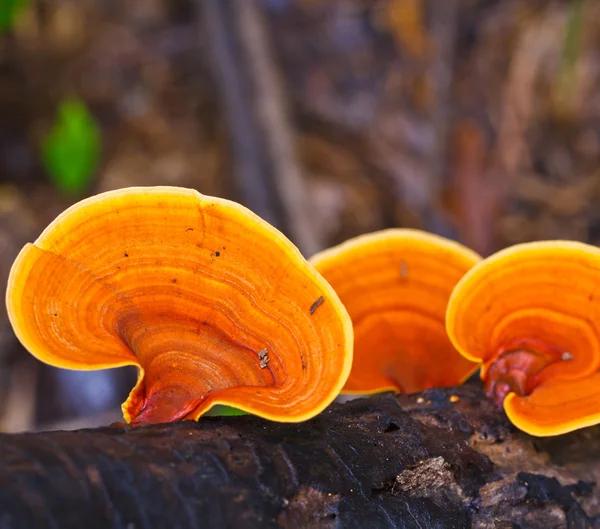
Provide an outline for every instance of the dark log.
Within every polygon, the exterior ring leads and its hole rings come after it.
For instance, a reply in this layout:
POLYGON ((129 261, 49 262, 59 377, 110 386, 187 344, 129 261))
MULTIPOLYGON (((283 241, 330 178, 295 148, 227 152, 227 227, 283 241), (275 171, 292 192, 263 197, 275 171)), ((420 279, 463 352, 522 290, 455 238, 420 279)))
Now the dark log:
POLYGON ((334 405, 315 419, 302 424, 275 424, 252 416, 205 418, 198 423, 190 422, 139 428, 116 427, 88 430, 0 436, 0 528, 87 528, 155 529, 160 528, 417 528, 573 528, 600 527, 600 494, 596 484, 600 477, 600 428, 590 428, 555 438, 535 439, 514 429, 502 413, 489 403, 475 384, 462 387, 427 391, 422 394, 398 397, 386 394, 334 405))

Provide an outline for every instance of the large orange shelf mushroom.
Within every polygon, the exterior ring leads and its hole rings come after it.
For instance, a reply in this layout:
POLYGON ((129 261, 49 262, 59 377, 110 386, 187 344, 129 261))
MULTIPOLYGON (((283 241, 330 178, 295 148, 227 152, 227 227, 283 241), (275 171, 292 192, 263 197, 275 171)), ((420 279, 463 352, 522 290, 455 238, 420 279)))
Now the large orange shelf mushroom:
POLYGON ((444 324, 447 301, 456 283, 481 258, 476 253, 453 241, 417 230, 405 229, 391 229, 357 237, 314 256, 310 261, 335 289, 348 310, 354 326, 355 344, 353 367, 343 392, 350 394, 366 394, 389 390, 411 393, 433 387, 450 386, 461 383, 477 369, 477 364, 462 357, 454 348, 447 337, 444 324))
POLYGON ((80 202, 61 214, 34 243, 25 246, 15 261, 8 281, 7 302, 9 317, 20 342, 38 359, 58 367, 86 370, 132 365, 139 367, 138 382, 123 405, 124 418, 135 425, 197 418, 215 404, 226 405, 273 420, 291 423, 306 420, 321 412, 339 394, 351 368, 353 338, 350 318, 335 292, 282 234, 241 205, 226 200, 204 196, 192 190, 171 187, 131 188, 105 193, 80 202), (316 300, 322 300, 318 310, 310 310, 316 300))
POLYGON ((517 245, 501 251, 482 261, 466 274, 456 287, 449 302, 447 314, 447 329, 450 339, 465 358, 482 363, 481 375, 487 395, 504 408, 510 420, 521 430, 536 436, 557 435, 600 422, 600 261, 600 249, 581 243, 562 241, 545 241, 517 245))

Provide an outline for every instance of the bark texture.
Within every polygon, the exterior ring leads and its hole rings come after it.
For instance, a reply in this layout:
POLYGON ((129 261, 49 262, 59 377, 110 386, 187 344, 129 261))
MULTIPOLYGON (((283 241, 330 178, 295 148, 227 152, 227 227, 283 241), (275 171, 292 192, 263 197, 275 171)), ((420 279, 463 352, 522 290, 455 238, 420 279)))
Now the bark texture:
POLYGON ((275 424, 251 416, 202 419, 198 424, 190 422, 139 428, 115 427, 90 430, 0 436, 0 528, 118 528, 122 529, 193 528, 480 528, 577 528, 600 527, 600 428, 591 428, 556 438, 534 439, 514 429, 502 414, 487 401, 476 384, 406 396, 386 394, 335 405, 315 419, 302 424, 275 424))

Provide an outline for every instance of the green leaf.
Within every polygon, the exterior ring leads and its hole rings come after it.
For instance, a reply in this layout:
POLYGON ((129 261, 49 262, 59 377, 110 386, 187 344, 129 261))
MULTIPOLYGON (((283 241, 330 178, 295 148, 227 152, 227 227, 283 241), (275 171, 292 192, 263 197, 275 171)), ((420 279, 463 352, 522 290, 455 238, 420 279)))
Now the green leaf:
POLYGON ((241 410, 231 407, 223 405, 214 405, 204 416, 236 416, 247 415, 247 413, 241 410))
POLYGON ((0 34, 12 27, 19 14, 27 7, 31 0, 0 0, 0 34))
POLYGON ((101 136, 99 127, 83 101, 72 97, 61 102, 59 106, 55 123, 42 142, 42 156, 44 165, 54 185, 62 192, 70 196, 77 196, 83 194, 89 186, 97 168, 100 155, 101 136))

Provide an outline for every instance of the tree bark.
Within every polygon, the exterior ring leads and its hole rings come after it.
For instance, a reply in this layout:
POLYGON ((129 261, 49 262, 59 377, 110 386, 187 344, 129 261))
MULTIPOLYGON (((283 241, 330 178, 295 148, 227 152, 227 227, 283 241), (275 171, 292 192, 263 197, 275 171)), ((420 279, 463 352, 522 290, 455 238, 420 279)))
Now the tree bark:
POLYGON ((334 405, 313 420, 300 424, 276 424, 252 416, 204 418, 198 423, 187 422, 138 428, 112 427, 90 430, 0 436, 0 528, 120 528, 124 529, 169 528, 469 528, 573 528, 600 527, 600 494, 596 485, 600 478, 600 428, 595 427, 554 438, 536 439, 516 430, 499 410, 486 400, 477 384, 429 391, 417 395, 399 396, 385 394, 334 405))

